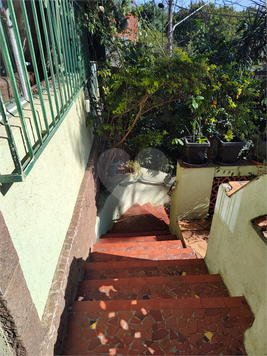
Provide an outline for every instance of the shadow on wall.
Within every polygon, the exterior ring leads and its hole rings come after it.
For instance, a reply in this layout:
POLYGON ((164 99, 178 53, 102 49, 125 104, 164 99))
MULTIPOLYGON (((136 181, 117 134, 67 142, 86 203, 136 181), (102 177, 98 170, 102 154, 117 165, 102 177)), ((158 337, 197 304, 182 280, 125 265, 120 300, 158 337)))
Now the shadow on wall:
MULTIPOLYGON (((54 347, 54 355, 60 355, 62 351, 64 338, 66 336, 67 326, 69 307, 71 303, 75 298, 76 293, 79 282, 83 279, 85 270, 85 265, 86 261, 81 258, 78 259, 74 258, 70 266, 67 284, 66 286, 64 300, 65 298, 65 304, 60 320, 60 324, 58 330, 57 340, 54 347)), ((89 256, 91 252, 91 248, 89 254, 89 256)))
POLYGON ((188 219, 206 219, 208 216, 208 211, 209 201, 208 199, 204 200, 202 199, 197 200, 199 201, 195 201, 194 207, 191 206, 189 210, 185 210, 181 213, 179 214, 178 218, 179 220, 188 219))

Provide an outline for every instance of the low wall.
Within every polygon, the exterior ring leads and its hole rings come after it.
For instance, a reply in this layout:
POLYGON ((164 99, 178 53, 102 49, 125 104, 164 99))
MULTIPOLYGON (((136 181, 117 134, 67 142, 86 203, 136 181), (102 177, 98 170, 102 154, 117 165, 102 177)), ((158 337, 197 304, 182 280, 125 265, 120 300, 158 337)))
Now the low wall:
POLYGON ((222 186, 220 186, 214 213, 210 234, 207 252, 205 260, 210 273, 220 273, 221 276, 229 291, 231 296, 240 296, 244 295, 255 316, 255 320, 252 326, 245 334, 245 345, 247 353, 252 356, 257 355, 267 355, 267 325, 266 321, 267 309, 266 290, 267 292, 267 248, 266 243, 259 237, 250 220, 267 213, 267 202, 266 198, 267 188, 267 175, 263 175, 255 179, 229 197, 226 194, 222 186))
POLYGON ((178 161, 177 165, 176 182, 176 188, 172 192, 171 200, 170 223, 170 228, 172 233, 181 238, 181 235, 177 221, 185 219, 206 219, 208 214, 214 178, 225 177, 237 177, 257 175, 260 168, 255 165, 233 166, 211 166, 192 168, 181 166, 178 161))
MULTIPOLYGON (((98 238, 112 228, 116 220, 135 203, 142 205, 149 202, 154 206, 168 204, 170 199, 168 195, 169 188, 170 187, 162 184, 144 183, 139 182, 124 186, 118 184, 113 191, 104 201, 99 210, 96 223, 96 238, 98 238)), ((141 171, 142 178, 148 179, 161 182, 166 178, 167 174, 162 172, 158 172, 142 168, 141 171)), ((121 183, 129 182, 139 178, 129 174, 121 183)))

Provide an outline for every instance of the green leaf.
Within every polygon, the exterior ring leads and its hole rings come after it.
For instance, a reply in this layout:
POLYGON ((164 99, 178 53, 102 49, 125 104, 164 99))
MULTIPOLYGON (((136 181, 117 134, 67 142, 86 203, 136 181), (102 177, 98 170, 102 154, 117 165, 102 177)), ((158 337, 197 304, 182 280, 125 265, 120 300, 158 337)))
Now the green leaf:
POLYGON ((184 142, 180 139, 176 138, 172 140, 172 144, 175 145, 179 144, 183 146, 184 144, 184 142))
POLYGON ((194 109, 198 108, 198 104, 194 99, 192 102, 192 106, 194 109))

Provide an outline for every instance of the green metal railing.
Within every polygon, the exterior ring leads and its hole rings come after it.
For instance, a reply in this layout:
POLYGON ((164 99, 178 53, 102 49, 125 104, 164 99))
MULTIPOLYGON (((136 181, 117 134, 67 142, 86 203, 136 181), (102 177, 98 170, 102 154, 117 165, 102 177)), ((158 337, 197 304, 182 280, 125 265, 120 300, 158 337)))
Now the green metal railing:
POLYGON ((88 46, 83 46, 87 37, 86 29, 78 27, 78 19, 82 9, 78 2, 70 0, 29 0, 27 9, 25 0, 20 0, 19 11, 23 18, 29 51, 36 84, 33 89, 30 84, 27 68, 24 56, 24 50, 17 21, 18 5, 15 10, 13 0, 7 0, 5 7, 0 0, 1 13, 0 18, 0 43, 1 53, 4 60, 14 97, 14 112, 9 112, 0 91, 0 129, 4 127, 10 155, 12 158, 14 170, 7 173, 0 170, 0 183, 9 183, 23 181, 65 117, 72 104, 82 89, 89 75, 90 69, 88 46), (17 70, 24 85, 23 95, 19 92, 14 71, 14 66, 11 60, 12 56, 17 56, 17 70), (10 38, 13 36, 13 53, 10 53, 10 40, 6 35, 8 26, 10 33, 10 38), (25 110, 30 108, 32 114, 30 119, 25 117, 25 110), (16 137, 14 126, 19 130, 20 139, 18 144, 16 137), (12 125, 11 121, 16 119, 16 125, 12 125))

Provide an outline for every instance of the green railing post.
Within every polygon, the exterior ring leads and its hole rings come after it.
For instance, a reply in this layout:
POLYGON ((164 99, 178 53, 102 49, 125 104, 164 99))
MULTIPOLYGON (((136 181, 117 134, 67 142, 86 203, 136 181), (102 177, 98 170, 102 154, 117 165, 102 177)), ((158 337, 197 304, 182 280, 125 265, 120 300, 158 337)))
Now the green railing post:
POLYGON ((48 21, 49 21, 50 32, 51 38, 55 40, 54 41, 55 51, 57 51, 57 54, 60 65, 58 65, 61 80, 62 80, 63 89, 65 98, 65 104, 67 105, 68 102, 70 97, 69 92, 68 82, 66 80, 64 73, 66 70, 66 66, 63 57, 61 49, 61 43, 59 37, 59 27, 58 20, 55 15, 55 0, 52 1, 48 1, 47 4, 48 21), (52 23, 52 18, 53 20, 53 26, 52 23), (67 87, 67 91, 66 93, 66 89, 67 87), (67 93, 68 91, 68 95, 67 97, 67 93))
MULTIPOLYGON (((62 83, 65 101, 64 103, 62 92, 61 83, 60 78, 61 78, 59 66, 58 64, 59 60, 59 56, 56 49, 55 40, 53 30, 53 26, 51 18, 50 6, 50 2, 48 1, 46 2, 47 8, 46 6, 47 11, 47 15, 49 27, 49 32, 51 40, 53 53, 54 59, 54 63, 56 72, 58 88, 60 94, 61 104, 61 110, 64 110, 65 104, 67 103, 67 99, 65 90, 65 86, 64 79, 63 80, 63 85, 62 83)), ((40 7, 43 8, 43 2, 46 0, 41 0, 40 3, 40 7)))
POLYGON ((40 52, 40 56, 44 75, 48 97, 50 109, 50 111, 52 118, 53 124, 55 127, 56 123, 53 107, 51 95, 47 71, 45 60, 45 56, 42 42, 41 37, 40 27, 39 25, 37 13, 35 3, 35 1, 31 0, 31 4, 34 20, 37 37, 38 44, 40 52))
POLYGON ((16 170, 19 175, 22 175, 22 166, 19 157, 15 142, 9 122, 8 117, 3 99, 1 92, 0 93, 0 113, 2 117, 3 122, 3 126, 4 124, 8 139, 8 142, 10 149, 11 154, 14 164, 16 170))
POLYGON ((0 42, 2 46, 2 51, 6 66, 7 66, 8 74, 10 78, 11 84, 13 91, 16 104, 20 119, 21 124, 27 147, 30 156, 32 159, 34 155, 31 143, 26 124, 20 100, 20 98, 16 84, 16 81, 12 65, 10 58, 9 52, 5 37, 1 19, 0 20, 0 42))
MULTIPOLYGON (((58 120, 60 119, 60 109, 58 100, 58 96, 56 88, 55 75, 53 65, 53 63, 50 50, 50 46, 47 28, 43 6, 42 0, 41 2, 40 0, 39 4, 42 22, 46 47, 46 48, 51 76, 52 83, 54 94, 57 112, 58 120)), ((59 87, 59 93, 62 105, 63 107, 63 101, 61 91, 59 87)), ((35 6, 35 0, 31 0, 32 6, 36 7, 35 6)))
MULTIPOLYGON (((41 144, 42 146, 43 140, 41 134, 41 133, 38 122, 36 111, 34 106, 32 93, 27 70, 25 62, 24 54, 21 42, 18 28, 14 9, 13 4, 11 0, 8 0, 8 6, 10 13, 11 20, 13 25, 14 31, 19 53, 21 59, 21 63, 28 94, 29 100, 31 107, 31 111, 32 109, 34 123, 36 130, 40 146, 41 144)), ((25 24, 27 28, 27 24, 25 23, 25 24)), ((41 99, 42 101, 42 96, 41 99)))

